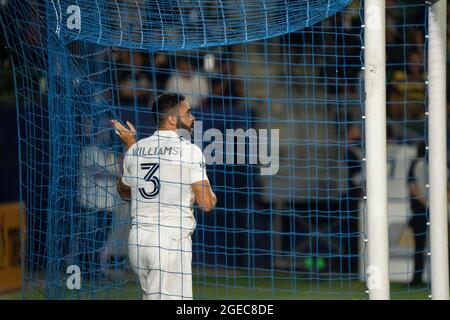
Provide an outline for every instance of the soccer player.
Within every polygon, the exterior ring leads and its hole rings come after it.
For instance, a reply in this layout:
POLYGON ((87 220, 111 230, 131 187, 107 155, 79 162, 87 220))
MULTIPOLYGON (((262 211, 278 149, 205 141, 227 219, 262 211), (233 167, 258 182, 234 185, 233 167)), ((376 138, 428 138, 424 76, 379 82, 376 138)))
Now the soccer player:
POLYGON ((184 96, 170 93, 166 93, 159 96, 153 104, 155 119, 159 127, 151 137, 135 141, 136 128, 127 120, 128 129, 114 119, 113 124, 126 149, 123 166, 123 175, 118 184, 118 190, 121 196, 131 198, 132 204, 132 226, 129 237, 129 258, 134 271, 138 274, 143 293, 143 300, 164 299, 192 299, 192 273, 191 269, 192 253, 192 242, 191 237, 196 225, 193 209, 195 201, 204 212, 209 212, 215 207, 217 200, 210 186, 205 167, 205 159, 199 147, 184 139, 179 134, 179 130, 184 129, 192 133, 195 119, 184 96))

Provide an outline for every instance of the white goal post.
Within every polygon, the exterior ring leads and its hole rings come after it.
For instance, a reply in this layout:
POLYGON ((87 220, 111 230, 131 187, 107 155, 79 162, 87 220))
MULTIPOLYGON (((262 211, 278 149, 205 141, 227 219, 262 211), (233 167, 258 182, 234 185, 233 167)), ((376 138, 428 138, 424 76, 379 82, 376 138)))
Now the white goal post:
MULTIPOLYGON (((387 194, 386 113, 385 6, 385 0, 366 0, 364 20, 365 44, 364 50, 365 64, 365 102, 367 197, 367 234, 368 264, 365 271, 370 300, 390 299, 389 270, 389 256, 387 194)), ((431 298, 438 300, 449 300, 448 229, 447 192, 446 99, 446 60, 447 2, 443 0, 429 1, 428 20, 428 121, 430 221, 430 244, 431 268, 431 298)))
POLYGON ((431 277, 432 300, 449 300, 448 241, 447 183, 447 173, 446 116, 446 49, 447 43, 446 38, 447 26, 446 22, 447 6, 446 0, 432 1, 428 14, 428 85, 429 103, 428 110, 429 114, 428 133, 429 159, 430 233, 431 277))

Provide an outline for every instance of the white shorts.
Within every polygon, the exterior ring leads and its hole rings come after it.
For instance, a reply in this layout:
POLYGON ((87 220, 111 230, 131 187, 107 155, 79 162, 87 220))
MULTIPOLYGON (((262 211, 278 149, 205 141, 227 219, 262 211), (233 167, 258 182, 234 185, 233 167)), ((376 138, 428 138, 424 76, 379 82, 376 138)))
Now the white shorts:
POLYGON ((143 297, 144 300, 183 300, 192 299, 192 241, 190 236, 179 240, 177 240, 159 233, 145 230, 133 226, 130 232, 129 239, 129 256, 131 265, 134 271, 139 277, 140 284, 144 292, 143 297))

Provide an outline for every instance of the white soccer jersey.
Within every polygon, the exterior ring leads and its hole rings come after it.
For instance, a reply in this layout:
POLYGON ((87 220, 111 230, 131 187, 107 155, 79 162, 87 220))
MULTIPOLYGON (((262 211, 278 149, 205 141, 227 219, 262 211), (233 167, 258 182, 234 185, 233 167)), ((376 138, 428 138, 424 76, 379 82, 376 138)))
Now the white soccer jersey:
POLYGON ((159 231, 175 239, 180 239, 190 236, 195 228, 196 223, 193 211, 195 196, 192 189, 191 184, 199 181, 208 180, 206 173, 204 157, 199 147, 185 140, 173 131, 166 130, 162 131, 158 130, 151 136, 140 140, 127 151, 124 161, 124 170, 122 181, 131 188, 132 198, 132 223, 141 228, 152 231, 159 231))
POLYGON ((97 145, 90 145, 83 148, 80 157, 80 174, 77 187, 78 193, 78 202, 86 209, 92 209, 114 211, 115 205, 122 203, 117 191, 117 182, 116 178, 120 171, 120 166, 116 160, 114 153, 97 145))

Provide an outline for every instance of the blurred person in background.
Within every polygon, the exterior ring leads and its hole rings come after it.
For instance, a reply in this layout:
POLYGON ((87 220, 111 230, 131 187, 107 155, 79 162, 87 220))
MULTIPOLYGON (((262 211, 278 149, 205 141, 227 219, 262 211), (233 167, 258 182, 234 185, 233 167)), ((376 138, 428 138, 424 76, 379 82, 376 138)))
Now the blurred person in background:
POLYGON ((360 203, 364 195, 363 174, 362 170, 363 166, 362 160, 363 156, 361 145, 362 145, 362 132, 360 124, 350 124, 347 129, 347 141, 345 158, 347 171, 347 192, 341 198, 344 202, 341 206, 343 212, 349 216, 343 218, 342 221, 343 245, 347 247, 347 259, 348 263, 347 270, 350 273, 358 273, 358 245, 358 227, 360 203))
POLYGON ((141 107, 148 106, 150 102, 150 89, 152 88, 152 84, 149 71, 145 70, 146 58, 143 53, 137 52, 119 51, 116 55, 116 66, 118 70, 117 72, 120 103, 123 106, 132 106, 136 105, 141 107))
POLYGON ((165 90, 168 92, 173 92, 184 95, 190 103, 190 105, 193 109, 201 107, 204 100, 208 98, 210 92, 207 78, 198 72, 195 72, 191 69, 193 68, 188 57, 180 56, 176 56, 176 69, 167 81, 165 90))
POLYGON ((424 70, 424 58, 422 53, 416 49, 408 52, 406 72, 402 70, 398 70, 394 71, 392 79, 392 85, 395 92, 398 92, 399 99, 403 100, 407 104, 407 108, 405 110, 404 120, 420 120, 425 118, 425 100, 426 84, 425 86, 426 77, 424 70))
POLYGON ((85 142, 81 152, 78 185, 78 202, 82 209, 82 233, 80 247, 80 251, 84 265, 82 272, 92 278, 98 278, 104 276, 103 272, 108 266, 108 249, 107 240, 112 227, 114 212, 121 200, 117 190, 117 180, 121 170, 121 162, 112 149, 111 131, 109 127, 110 120, 109 116, 101 115, 100 119, 88 118, 84 119, 84 134, 85 142))
POLYGON ((426 146, 423 140, 417 147, 417 158, 412 161, 408 175, 408 182, 412 215, 409 221, 409 225, 412 229, 414 234, 415 251, 414 252, 414 271, 413 280, 408 284, 412 286, 422 286, 426 285, 422 281, 422 276, 424 272, 424 255, 427 233, 428 211, 428 190, 426 186, 428 183, 428 159, 426 151, 426 146))

